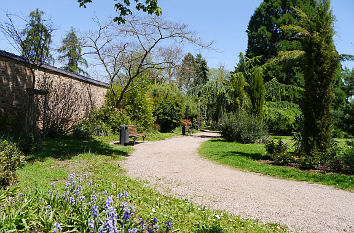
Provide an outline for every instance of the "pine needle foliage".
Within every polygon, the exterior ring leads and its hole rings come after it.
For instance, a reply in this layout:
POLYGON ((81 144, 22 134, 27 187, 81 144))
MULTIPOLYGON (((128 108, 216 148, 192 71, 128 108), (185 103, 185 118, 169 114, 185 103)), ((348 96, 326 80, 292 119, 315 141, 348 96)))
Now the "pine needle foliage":
POLYGON ((67 70, 76 74, 82 74, 87 75, 87 72, 86 72, 79 66, 82 65, 87 68, 89 66, 88 65, 87 61, 83 58, 82 53, 82 43, 76 34, 74 28, 71 28, 69 32, 67 32, 65 37, 62 41, 62 46, 57 51, 63 55, 59 56, 59 60, 64 62, 66 63, 63 68, 63 69, 67 70))

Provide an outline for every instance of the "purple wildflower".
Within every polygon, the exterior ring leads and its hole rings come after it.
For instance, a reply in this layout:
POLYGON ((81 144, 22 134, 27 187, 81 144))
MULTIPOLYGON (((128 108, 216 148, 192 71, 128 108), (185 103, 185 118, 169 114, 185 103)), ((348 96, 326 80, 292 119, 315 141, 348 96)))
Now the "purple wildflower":
POLYGON ((69 180, 72 181, 75 179, 76 174, 74 173, 73 173, 69 175, 69 180))
POLYGON ((123 211, 123 215, 121 217, 122 220, 126 222, 130 222, 130 217, 131 219, 130 213, 131 215, 131 209, 127 208, 124 208, 123 211))
POLYGON ((71 204, 69 205, 74 205, 75 203, 75 199, 71 197, 70 198, 69 203, 71 204))
POLYGON ((85 201, 85 196, 80 196, 79 199, 80 203, 81 202, 85 201))
POLYGON ((52 232, 58 232, 62 230, 62 228, 61 228, 59 223, 55 222, 53 226, 54 226, 54 228, 52 232))
POLYGON ((88 224, 88 228, 86 229, 94 229, 94 225, 93 221, 89 221, 88 224))
POLYGON ((92 212, 94 217, 98 217, 99 213, 99 209, 97 205, 95 203, 92 208, 92 212))
POLYGON ((111 196, 113 195, 109 196, 105 203, 104 207, 107 209, 110 207, 111 207, 111 206, 113 203, 113 196, 111 196))
POLYGON ((47 210, 50 210, 52 208, 50 207, 52 206, 49 205, 45 206, 46 211, 47 210))
POLYGON ((128 229, 128 233, 137 233, 138 231, 138 229, 136 228, 130 228, 132 229, 128 229))
POLYGON ((167 230, 165 231, 168 232, 172 229, 172 221, 165 222, 166 225, 163 227, 167 230))

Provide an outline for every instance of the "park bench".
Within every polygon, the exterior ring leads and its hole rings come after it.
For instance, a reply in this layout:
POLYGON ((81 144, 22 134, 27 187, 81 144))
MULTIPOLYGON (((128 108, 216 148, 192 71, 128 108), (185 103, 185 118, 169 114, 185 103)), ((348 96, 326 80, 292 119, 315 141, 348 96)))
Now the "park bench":
POLYGON ((137 129, 135 125, 128 125, 129 134, 129 138, 133 138, 133 145, 135 145, 135 141, 136 143, 137 138, 142 137, 144 142, 146 135, 146 134, 142 133, 138 133, 137 130, 137 129))

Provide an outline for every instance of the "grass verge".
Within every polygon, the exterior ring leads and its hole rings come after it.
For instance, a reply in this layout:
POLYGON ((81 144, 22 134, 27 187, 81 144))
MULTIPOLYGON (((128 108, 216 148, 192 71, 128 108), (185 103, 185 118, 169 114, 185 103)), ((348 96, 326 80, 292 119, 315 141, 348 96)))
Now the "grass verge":
POLYGON ((292 180, 303 181, 322 184, 336 187, 340 189, 349 190, 354 190, 354 176, 330 173, 324 174, 313 171, 306 171, 294 168, 277 166, 262 163, 258 160, 264 159, 265 152, 265 148, 263 144, 244 144, 233 142, 228 142, 222 139, 218 138, 203 143, 199 150, 200 154, 214 161, 244 170, 263 174, 275 177, 283 178, 292 180))
POLYGON ((252 220, 243 220, 237 216, 230 215, 225 212, 219 211, 213 211, 201 206, 194 205, 186 200, 181 200, 173 198, 160 194, 142 183, 131 179, 125 175, 123 170, 119 167, 119 162, 123 157, 128 155, 132 151, 131 147, 112 146, 105 143, 108 139, 101 139, 99 140, 80 141, 73 139, 50 139, 42 142, 41 149, 39 152, 31 156, 31 162, 18 171, 19 181, 18 185, 21 190, 25 192, 32 192, 35 190, 40 192, 48 192, 51 183, 55 182, 57 188, 63 188, 68 175, 72 173, 81 174, 87 173, 94 183, 99 186, 100 190, 105 190, 113 194, 124 190, 129 192, 131 202, 135 207, 137 212, 137 216, 147 220, 156 217, 164 221, 172 220, 173 227, 172 232, 286 232, 286 229, 276 224, 262 224, 252 220), (218 225, 222 227, 224 231, 212 231, 212 229, 218 229, 218 225))

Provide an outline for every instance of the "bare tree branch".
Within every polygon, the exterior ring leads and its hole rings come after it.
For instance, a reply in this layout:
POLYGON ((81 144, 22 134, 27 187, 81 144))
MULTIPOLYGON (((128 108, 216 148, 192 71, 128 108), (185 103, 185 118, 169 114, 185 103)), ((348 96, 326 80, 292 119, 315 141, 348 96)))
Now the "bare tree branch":
POLYGON ((120 105, 126 93, 134 89, 147 80, 142 80, 135 83, 133 82, 145 72, 152 70, 158 71, 158 70, 167 72, 171 82, 173 69, 181 59, 181 51, 180 47, 187 43, 194 45, 200 48, 210 48, 212 43, 204 44, 199 37, 184 24, 174 23, 166 20, 160 17, 152 16, 145 17, 135 16, 126 17, 126 23, 119 25, 112 23, 103 24, 99 22, 97 18, 93 21, 97 24, 97 29, 84 35, 86 43, 85 47, 88 51, 87 53, 95 56, 104 69, 111 85, 113 94, 116 98, 116 107, 121 107, 120 105), (117 82, 122 88, 120 93, 114 93, 113 82, 117 82))

